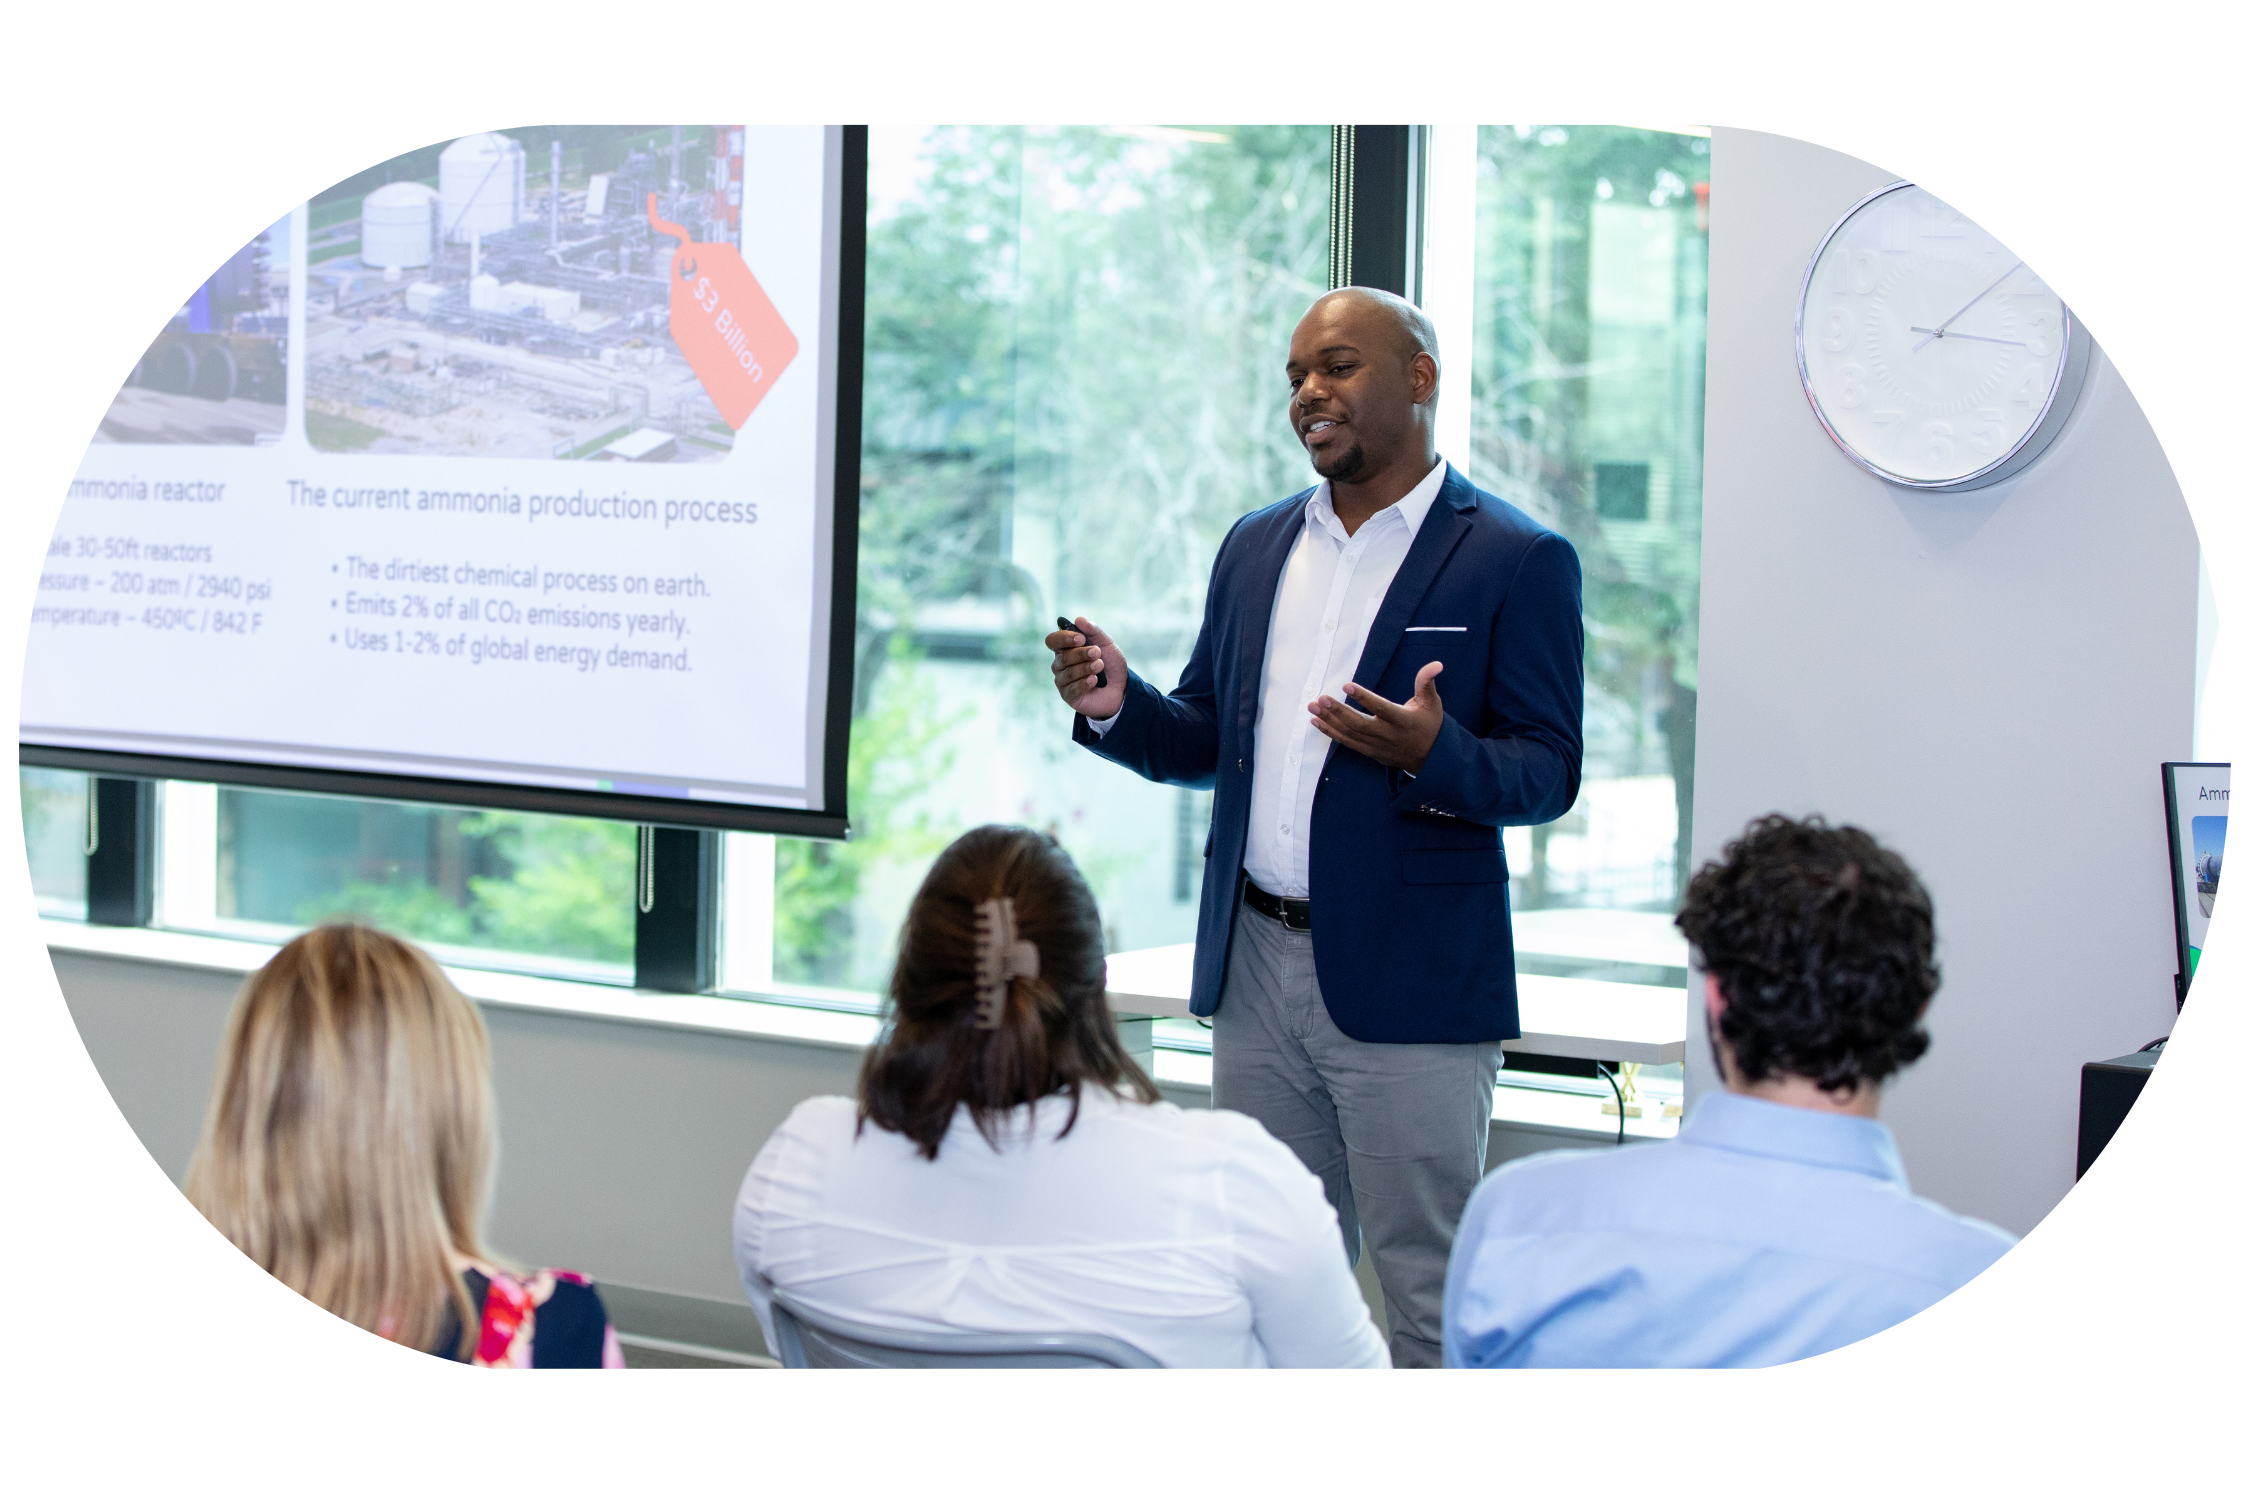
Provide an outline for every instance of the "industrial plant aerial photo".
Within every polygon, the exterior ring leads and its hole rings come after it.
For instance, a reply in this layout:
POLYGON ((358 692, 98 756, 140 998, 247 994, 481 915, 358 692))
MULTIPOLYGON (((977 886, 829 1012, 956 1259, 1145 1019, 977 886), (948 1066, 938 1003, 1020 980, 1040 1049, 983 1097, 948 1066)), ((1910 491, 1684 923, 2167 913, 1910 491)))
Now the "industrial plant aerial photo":
POLYGON ((695 242, 740 243, 743 132, 740 126, 539 126, 467 136, 399 156, 333 186, 309 205, 305 341, 305 433, 314 447, 327 451, 648 462, 708 462, 731 451, 732 433, 668 333, 669 273, 680 238, 652 227, 650 210, 695 242))
POLYGON ((129 374, 97 429, 95 443, 219 444, 245 446, 278 443, 285 428, 290 261, 286 218, 228 258, 173 315, 129 374))

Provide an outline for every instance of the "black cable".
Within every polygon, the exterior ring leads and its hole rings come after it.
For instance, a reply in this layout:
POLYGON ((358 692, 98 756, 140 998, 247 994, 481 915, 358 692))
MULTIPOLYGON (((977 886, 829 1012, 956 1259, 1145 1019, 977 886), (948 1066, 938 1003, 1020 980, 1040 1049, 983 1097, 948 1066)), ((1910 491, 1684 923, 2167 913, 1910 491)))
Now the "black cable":
POLYGON ((1597 1073, 1609 1083, 1616 1098, 1619 1120, 1617 1143, 1621 1147, 1625 1142, 1626 1128, 1625 1100, 1616 1076, 1605 1064, 1597 1060, 1594 1064, 1597 1073))
POLYGON ((2169 1035, 2150 1042, 2136 1050, 2142 1052, 2161 1051, 2169 1040, 2169 1035))

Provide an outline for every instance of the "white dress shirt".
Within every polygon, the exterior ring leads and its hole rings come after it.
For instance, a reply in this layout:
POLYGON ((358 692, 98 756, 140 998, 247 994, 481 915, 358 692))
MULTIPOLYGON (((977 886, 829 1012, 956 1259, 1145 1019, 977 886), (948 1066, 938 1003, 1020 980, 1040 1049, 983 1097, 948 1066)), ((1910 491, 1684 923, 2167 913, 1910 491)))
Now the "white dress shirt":
POLYGON ((1388 1355, 1344 1257, 1337 1219, 1316 1178, 1258 1123, 1236 1112, 1138 1104, 1093 1087, 1066 1136, 1067 1102, 1058 1098, 1011 1112, 997 1150, 978 1134, 964 1105, 932 1162, 906 1137, 872 1126, 858 1131, 854 1100, 826 1096, 801 1103, 761 1150, 745 1178, 734 1216, 738 1268, 769 1345, 773 1346, 770 1288, 784 1288, 813 1312, 918 1332, 1081 1332, 1111 1335, 1174 1367, 1387 1367, 1388 1355))
MULTIPOLYGON (((1254 743, 1255 756, 1244 868, 1250 879, 1270 893, 1291 898, 1309 898, 1309 834, 1314 799, 1331 741, 1316 728, 1307 706, 1321 695, 1337 696, 1355 672, 1374 619, 1448 472, 1442 459, 1412 491, 1347 534, 1332 507, 1330 486, 1325 480, 1305 503, 1303 524, 1283 568, 1266 639, 1254 743)), ((1088 724, 1097 734, 1106 733, 1118 716, 1088 724)))

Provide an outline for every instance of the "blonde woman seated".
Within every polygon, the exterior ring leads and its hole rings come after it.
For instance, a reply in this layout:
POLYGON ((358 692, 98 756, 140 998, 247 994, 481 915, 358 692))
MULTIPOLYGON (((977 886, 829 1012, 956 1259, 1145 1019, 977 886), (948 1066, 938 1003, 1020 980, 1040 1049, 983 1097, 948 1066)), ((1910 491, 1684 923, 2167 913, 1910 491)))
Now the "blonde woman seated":
POLYGON ((1317 1179, 1255 1121, 1231 1111, 1183 1110, 1165 1102, 1123 1049, 1106 1003, 1103 931, 1094 900, 1071 860, 1049 840, 1027 829, 992 826, 966 833, 938 858, 912 904, 901 939, 886 1029, 863 1063, 857 1099, 818 1097, 798 1105, 749 1167, 735 1212, 736 1263, 772 1348, 771 1289, 786 1289, 807 1311, 914 1333, 1099 1333, 1127 1342, 1166 1366, 1387 1366, 1389 1360, 1343 1254, 1337 1219, 1317 1179))
POLYGON ((478 1233, 495 1146, 488 1040, 480 1014, 421 949, 368 927, 330 924, 302 934, 249 979, 228 1021, 213 1094, 185 1190, 196 1207, 244 1253, 283 1283, 339 1317, 395 1342, 457 1361, 492 1367, 622 1366, 621 1350, 593 1284, 572 1272, 544 1270, 527 1275, 503 1267, 481 1247, 478 1233))

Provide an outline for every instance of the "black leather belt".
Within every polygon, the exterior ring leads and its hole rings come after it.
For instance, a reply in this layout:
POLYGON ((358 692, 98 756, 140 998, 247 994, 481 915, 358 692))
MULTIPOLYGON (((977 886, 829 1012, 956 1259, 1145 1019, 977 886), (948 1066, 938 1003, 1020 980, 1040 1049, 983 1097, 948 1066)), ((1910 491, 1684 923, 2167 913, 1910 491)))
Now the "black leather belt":
POLYGON ((1293 931, 1308 932, 1312 930, 1310 899, 1285 898, 1266 892, 1245 875, 1242 901, 1251 909, 1278 922, 1293 931))

